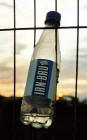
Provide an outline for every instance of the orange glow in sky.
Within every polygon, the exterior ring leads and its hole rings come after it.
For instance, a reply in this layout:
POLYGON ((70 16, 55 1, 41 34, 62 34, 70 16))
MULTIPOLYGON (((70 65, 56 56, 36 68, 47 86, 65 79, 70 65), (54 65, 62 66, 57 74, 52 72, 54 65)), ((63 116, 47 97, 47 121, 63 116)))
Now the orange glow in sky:
POLYGON ((59 98, 65 96, 69 96, 71 94, 67 93, 64 93, 60 92, 56 94, 56 100, 59 100, 59 98))

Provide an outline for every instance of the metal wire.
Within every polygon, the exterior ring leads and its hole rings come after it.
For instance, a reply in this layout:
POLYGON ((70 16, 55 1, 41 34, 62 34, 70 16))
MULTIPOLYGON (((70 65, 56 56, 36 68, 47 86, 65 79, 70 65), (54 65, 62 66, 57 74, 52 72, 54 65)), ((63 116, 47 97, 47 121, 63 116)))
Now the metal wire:
MULTIPOLYGON (((57 29, 55 29, 55 53, 56 53, 56 70, 57 70, 57 29)), ((55 10, 57 12, 57 0, 55 0, 55 10)), ((57 82, 57 79, 56 79, 56 82, 57 82)), ((56 77, 56 78, 58 78, 56 77)), ((57 84, 57 83, 56 84, 57 84)))
MULTIPOLYGON (((77 97, 78 83, 78 68, 79 54, 79 28, 77 28, 77 42, 76 55, 76 77, 75 90, 75 96, 74 109, 74 129, 73 140, 76 140, 77 134, 77 97)), ((79 0, 77 0, 77 27, 79 27, 79 0)))
POLYGON ((35 27, 34 32, 34 47, 35 49, 36 39, 36 0, 34 0, 34 29, 35 27))
MULTIPOLYGON (((77 28, 77 44, 76 57, 76 82, 75 86, 76 84, 75 89, 75 97, 77 100, 77 88, 78 82, 77 84, 78 80, 78 63, 79 49, 79 28, 77 28)), ((79 27, 79 0, 77 2, 77 27, 79 27)))
POLYGON ((0 29, 0 31, 13 31, 16 30, 14 31, 19 30, 41 30, 45 29, 43 30, 48 29, 56 29, 54 28, 59 29, 83 29, 87 28, 87 26, 63 26, 59 27, 26 27, 22 28, 24 27, 19 28, 15 27, 16 28, 4 28, 0 29))
POLYGON ((13 130, 12 135, 12 140, 15 140, 15 127, 16 123, 15 118, 15 100, 16 86, 16 29, 15 31, 16 27, 16 4, 15 0, 13 1, 13 5, 14 9, 13 7, 14 12, 13 10, 14 16, 14 31, 13 29, 14 33, 14 96, 13 109, 13 125, 12 128, 13 126, 12 132, 13 130))
POLYGON ((14 102, 15 100, 16 87, 16 28, 15 30, 16 26, 16 9, 15 0, 14 1, 14 102))
POLYGON ((55 10, 57 13, 57 0, 55 0, 55 10))
MULTIPOLYGON (((34 0, 34 47, 35 49, 36 41, 36 0, 34 0)), ((34 133, 34 129, 32 127, 32 140, 36 139, 35 138, 34 133)))

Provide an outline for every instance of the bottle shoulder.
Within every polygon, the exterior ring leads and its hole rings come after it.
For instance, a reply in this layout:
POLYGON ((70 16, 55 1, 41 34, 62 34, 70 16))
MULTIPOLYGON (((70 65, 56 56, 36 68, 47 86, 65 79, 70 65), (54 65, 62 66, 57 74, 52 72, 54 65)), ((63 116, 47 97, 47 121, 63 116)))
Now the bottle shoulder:
MULTIPOLYGON (((42 32, 41 36, 34 49, 32 57, 32 60, 37 59, 46 59, 51 60, 55 62, 56 62, 56 58, 55 43, 55 30, 53 29, 46 29, 42 32)), ((57 36, 57 50, 58 62, 58 64, 60 60, 59 56, 60 58, 60 53, 59 38, 59 33, 57 32, 58 33, 57 36)))

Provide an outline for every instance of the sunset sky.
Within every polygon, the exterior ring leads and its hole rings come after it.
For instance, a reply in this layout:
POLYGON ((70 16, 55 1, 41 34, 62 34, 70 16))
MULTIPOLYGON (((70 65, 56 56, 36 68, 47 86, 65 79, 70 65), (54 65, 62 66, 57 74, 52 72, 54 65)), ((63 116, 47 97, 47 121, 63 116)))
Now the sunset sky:
MULTIPOLYGON (((57 90, 57 95, 61 96, 64 95, 73 95, 74 97, 75 91, 75 72, 76 60, 77 30, 75 29, 59 29, 60 40, 61 58, 61 66, 59 82, 57 90)), ((33 38, 34 34, 33 30, 29 30, 25 31, 21 31, 16 31, 16 84, 16 96, 23 96, 28 71, 30 60, 33 50, 34 39, 33 38)), ((13 47, 14 36, 13 31, 3 31, 5 32, 0 32, 0 95, 7 96, 12 96, 13 94, 13 47)), ((78 95, 79 99, 82 99, 87 98, 87 29, 80 29, 79 53, 79 70, 78 91, 78 95)), ((33 27, 34 25, 34 15, 33 8, 34 8, 33 4, 33 0, 16 0, 16 27, 33 27)), ((61 13, 61 26, 76 26, 77 24, 77 1, 75 0, 58 0, 58 12, 61 13)), ((0 28, 13 28, 13 1, 11 0, 0 0, 0 28)), ((36 23, 37 27, 43 27, 46 15, 47 12, 50 11, 55 10, 55 0, 35 0, 37 1, 36 8, 37 8, 36 15, 36 23)), ((87 0, 79 0, 80 2, 80 26, 87 26, 87 0)), ((38 30, 36 36, 36 42, 37 42, 41 34, 42 30, 38 30)))

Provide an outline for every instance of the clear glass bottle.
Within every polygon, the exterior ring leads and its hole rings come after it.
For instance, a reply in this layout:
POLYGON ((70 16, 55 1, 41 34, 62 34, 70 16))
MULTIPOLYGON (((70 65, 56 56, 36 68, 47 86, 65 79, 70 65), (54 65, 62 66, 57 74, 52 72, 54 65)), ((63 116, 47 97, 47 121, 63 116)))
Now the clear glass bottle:
MULTIPOLYGON (((44 127, 47 128, 50 126, 51 126, 53 118, 54 112, 54 106, 56 99, 56 92, 57 84, 56 84, 58 76, 57 78, 57 76, 60 69, 60 53, 59 38, 58 29, 57 32, 57 69, 56 66, 56 60, 55 41, 55 29, 45 29, 42 33, 42 34, 38 42, 35 47, 31 60, 29 69, 27 79, 25 90, 24 97, 22 101, 20 118, 22 123, 26 125, 27 125, 31 124, 33 127, 38 128, 44 127), (57 70, 58 68, 58 72, 57 70)), ((45 24, 46 24, 46 27, 52 27, 59 26, 60 24, 61 15, 58 13, 54 11, 51 11, 47 13, 45 24)))

